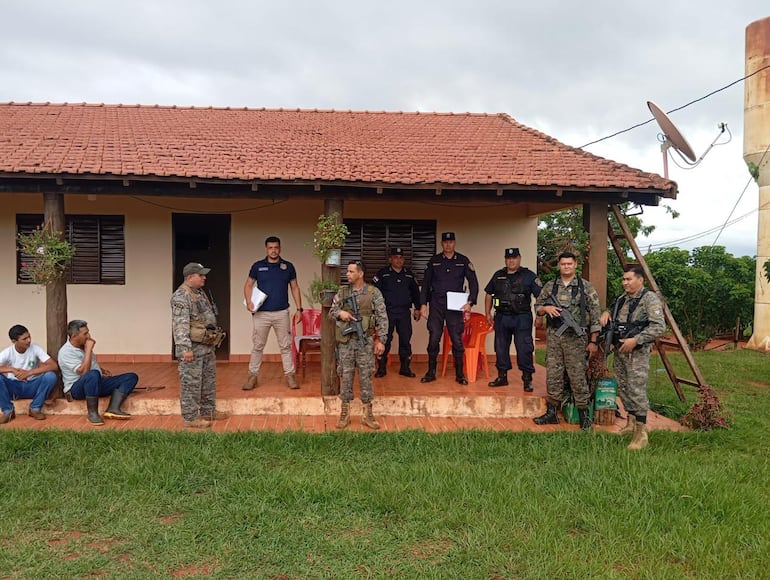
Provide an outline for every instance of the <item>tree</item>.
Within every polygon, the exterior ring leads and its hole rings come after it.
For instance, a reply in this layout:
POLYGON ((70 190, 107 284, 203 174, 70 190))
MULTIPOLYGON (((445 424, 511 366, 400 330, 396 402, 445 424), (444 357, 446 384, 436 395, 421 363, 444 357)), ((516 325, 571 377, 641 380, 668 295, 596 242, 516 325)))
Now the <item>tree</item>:
POLYGON ((645 259, 683 334, 692 346, 703 346, 710 338, 732 332, 739 320, 741 329, 751 325, 753 318, 753 301, 756 260, 750 257, 736 258, 721 246, 695 248, 691 254, 686 250, 669 248, 646 254, 645 259))

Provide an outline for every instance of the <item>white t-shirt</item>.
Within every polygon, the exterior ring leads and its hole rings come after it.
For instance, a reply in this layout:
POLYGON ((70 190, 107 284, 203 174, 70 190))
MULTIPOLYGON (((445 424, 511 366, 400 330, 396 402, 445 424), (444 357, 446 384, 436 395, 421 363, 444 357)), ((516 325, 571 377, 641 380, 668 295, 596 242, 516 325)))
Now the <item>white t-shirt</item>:
MULTIPOLYGON (((7 366, 23 370, 30 370, 38 368, 40 363, 48 361, 50 357, 37 343, 31 343, 28 349, 23 353, 19 353, 13 345, 12 345, 0 352, 0 366, 7 366)), ((18 380, 14 374, 9 372, 5 374, 9 379, 18 380)), ((33 375, 27 379, 32 380, 36 379, 41 375, 33 375)))
MULTIPOLYGON (((64 388, 65 393, 69 391, 74 383, 81 377, 75 369, 79 367, 83 361, 85 356, 84 350, 74 347, 69 340, 60 348, 58 355, 59 366, 61 371, 64 388)), ((92 352, 91 366, 91 370, 98 370, 101 374, 101 370, 96 358, 96 354, 92 352)))

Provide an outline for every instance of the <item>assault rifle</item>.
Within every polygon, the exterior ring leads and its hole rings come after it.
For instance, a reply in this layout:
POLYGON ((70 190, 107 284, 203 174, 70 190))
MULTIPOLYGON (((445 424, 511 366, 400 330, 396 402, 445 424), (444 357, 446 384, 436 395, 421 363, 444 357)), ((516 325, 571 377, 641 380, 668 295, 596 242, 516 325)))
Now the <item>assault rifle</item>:
POLYGON ((357 334, 359 341, 361 345, 366 345, 366 333, 362 324, 362 319, 355 296, 351 295, 344 299, 342 303, 347 303, 354 317, 354 320, 348 322, 348 326, 341 331, 342 336, 346 336, 354 333, 357 334))
POLYGON ((562 336, 565 331, 571 327, 577 336, 581 337, 586 335, 586 329, 579 324, 569 310, 566 309, 553 294, 549 295, 544 304, 554 306, 560 309, 560 314, 559 318, 563 324, 555 331, 556 336, 562 336))

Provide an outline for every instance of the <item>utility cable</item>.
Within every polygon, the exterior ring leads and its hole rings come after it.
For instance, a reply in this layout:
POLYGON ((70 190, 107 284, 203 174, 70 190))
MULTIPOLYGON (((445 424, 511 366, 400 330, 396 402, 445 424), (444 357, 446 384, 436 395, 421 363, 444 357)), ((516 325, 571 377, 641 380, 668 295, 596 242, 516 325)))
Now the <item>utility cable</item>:
MULTIPOLYGON (((737 84, 755 75, 764 70, 770 68, 770 64, 756 70, 752 73, 730 83, 705 95, 666 112, 668 114, 676 112, 708 98, 737 84)), ((581 146, 578 148, 582 149, 625 133, 654 121, 654 117, 645 121, 596 140, 592 141, 581 146)))

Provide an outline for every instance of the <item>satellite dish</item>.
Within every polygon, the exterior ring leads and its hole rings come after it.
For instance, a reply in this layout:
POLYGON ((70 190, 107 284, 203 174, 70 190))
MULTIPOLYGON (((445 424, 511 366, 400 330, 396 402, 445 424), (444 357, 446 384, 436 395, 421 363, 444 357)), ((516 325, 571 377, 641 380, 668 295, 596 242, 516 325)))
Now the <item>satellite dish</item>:
POLYGON ((665 112, 657 105, 653 101, 648 101, 647 105, 663 133, 665 139, 663 143, 667 148, 672 146, 692 162, 696 162, 696 156, 692 148, 684 137, 665 112))
POLYGON ((689 159, 691 163, 696 163, 696 156, 692 148, 673 122, 663 110, 652 101, 647 101, 647 105, 663 133, 663 139, 661 145, 661 150, 663 155, 664 177, 668 180, 668 149, 672 147, 682 156, 687 158, 685 162, 689 159))

